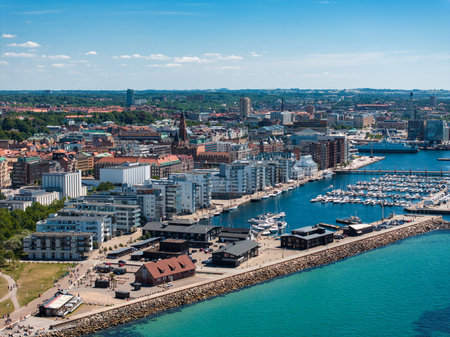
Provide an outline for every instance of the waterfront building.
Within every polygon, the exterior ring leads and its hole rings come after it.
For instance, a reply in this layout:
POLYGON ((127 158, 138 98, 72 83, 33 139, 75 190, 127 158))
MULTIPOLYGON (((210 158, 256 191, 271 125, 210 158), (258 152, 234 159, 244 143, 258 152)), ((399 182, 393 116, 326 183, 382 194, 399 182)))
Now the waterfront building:
POLYGON ((154 262, 148 262, 141 266, 135 274, 135 282, 140 283, 143 285, 152 286, 169 282, 188 277, 194 276, 196 268, 194 264, 187 255, 182 255, 168 259, 164 259, 154 262))
POLYGON ((309 177, 310 176, 316 175, 318 172, 318 163, 314 162, 311 155, 304 155, 306 156, 301 156, 299 160, 295 163, 295 167, 302 169, 304 175, 309 177))
POLYGON ((372 232, 373 230, 373 226, 369 224, 353 224, 344 229, 344 234, 348 235, 349 236, 357 236, 372 232))
POLYGON ((42 188, 47 191, 55 191, 59 193, 59 198, 76 198, 85 195, 85 188, 83 188, 81 180, 81 170, 76 172, 62 172, 44 173, 42 176, 42 188))
POLYGON ((443 120, 428 120, 426 124, 426 135, 425 140, 429 142, 436 143, 440 143, 449 141, 448 136, 448 126, 447 126, 445 121, 443 120))
POLYGON ((245 240, 233 242, 224 247, 220 248, 212 253, 212 263, 215 265, 220 265, 236 267, 253 257, 258 256, 259 243, 255 241, 245 240))
POLYGON ((281 237, 281 247, 283 248, 304 250, 307 249, 322 245, 326 245, 334 241, 333 232, 326 229, 317 225, 313 226, 308 226, 300 228, 293 230, 291 234, 283 234, 281 237))
POLYGON ((189 243, 187 240, 173 239, 168 239, 161 241, 158 248, 154 248, 147 250, 143 252, 143 258, 152 260, 165 259, 187 254, 189 253, 189 243))
POLYGON ((36 227, 36 232, 60 232, 64 233, 71 232, 90 233, 94 233, 94 242, 100 243, 109 240, 112 236, 112 218, 110 215, 106 215, 93 213, 83 213, 76 216, 69 216, 56 214, 52 214, 46 219, 37 222, 36 227))
POLYGON ((425 128, 426 122, 423 120, 409 120, 408 123, 408 140, 424 140, 425 138, 425 128))
POLYGON ((134 231, 140 224, 141 207, 137 202, 137 197, 129 200, 120 200, 114 197, 106 198, 102 196, 96 198, 92 195, 90 199, 79 198, 75 200, 71 200, 67 205, 69 206, 63 210, 74 209, 83 212, 89 211, 98 213, 105 212, 112 214, 112 233, 114 236, 120 234, 127 234, 134 231))
POLYGON ((195 171, 194 172, 178 174, 173 174, 169 176, 169 180, 173 182, 174 184, 182 186, 182 204, 190 204, 189 208, 193 209, 192 213, 194 213, 196 208, 207 208, 211 206, 211 175, 209 172, 195 171), (184 190, 187 193, 183 193, 184 190))
POLYGON ((148 222, 143 228, 143 235, 149 233, 152 237, 156 237, 188 240, 191 246, 209 247, 211 241, 218 236, 222 228, 219 226, 201 225, 195 224, 188 225, 170 224, 158 222, 148 222))
POLYGON ((46 260, 75 261, 88 258, 89 254, 93 249, 94 233, 72 232, 66 232, 62 233, 56 232, 51 232, 43 233, 38 231, 23 239, 23 248, 29 260, 46 260))
POLYGON ((232 242, 244 240, 251 240, 253 239, 252 230, 249 228, 236 228, 224 227, 220 233, 219 236, 219 241, 222 242, 232 242))

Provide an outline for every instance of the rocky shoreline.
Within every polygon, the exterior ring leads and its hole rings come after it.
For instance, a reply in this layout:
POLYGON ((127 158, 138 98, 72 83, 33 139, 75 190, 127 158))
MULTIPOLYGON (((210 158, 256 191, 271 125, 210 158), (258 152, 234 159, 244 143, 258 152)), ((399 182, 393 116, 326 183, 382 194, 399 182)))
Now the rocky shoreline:
POLYGON ((48 332, 40 336, 51 337, 60 337, 65 336, 70 337, 87 335, 114 326, 189 304, 232 292, 239 289, 261 283, 275 278, 311 268, 332 263, 370 250, 385 246, 403 239, 436 230, 450 229, 450 223, 438 218, 401 228, 337 247, 330 248, 322 251, 246 272, 190 288, 177 291, 154 298, 144 300, 108 310, 75 320, 60 324, 55 328, 59 330, 48 332))

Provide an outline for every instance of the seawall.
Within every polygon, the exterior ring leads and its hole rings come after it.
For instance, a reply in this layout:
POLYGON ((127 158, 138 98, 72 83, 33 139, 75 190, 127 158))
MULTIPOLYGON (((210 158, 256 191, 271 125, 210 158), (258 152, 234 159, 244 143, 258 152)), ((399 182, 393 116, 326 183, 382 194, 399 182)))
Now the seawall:
POLYGON ((137 302, 124 304, 123 306, 105 310, 85 317, 59 324, 54 327, 59 330, 48 332, 42 336, 50 337, 69 336, 81 336, 151 315, 185 305, 193 303, 224 294, 249 286, 261 283, 271 279, 315 267, 331 263, 380 247, 388 245, 402 239, 440 229, 450 229, 450 223, 439 218, 435 218, 420 223, 386 232, 382 232, 378 235, 365 238, 358 241, 331 248, 249 271, 227 277, 189 288, 178 290, 153 298, 141 300, 137 302))

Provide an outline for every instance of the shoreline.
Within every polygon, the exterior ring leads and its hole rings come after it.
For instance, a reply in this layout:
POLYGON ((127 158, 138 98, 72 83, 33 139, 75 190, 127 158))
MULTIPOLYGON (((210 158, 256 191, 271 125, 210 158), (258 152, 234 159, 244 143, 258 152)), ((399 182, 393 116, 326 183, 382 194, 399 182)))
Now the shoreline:
POLYGON ((299 254, 260 266, 245 269, 238 273, 221 277, 215 280, 210 280, 171 291, 124 303, 116 307, 103 309, 95 313, 91 313, 79 318, 53 325, 54 330, 41 335, 46 337, 75 336, 82 336, 142 318, 159 314, 171 309, 194 303, 225 294, 250 286, 256 285, 278 277, 284 276, 308 269, 333 263, 358 254, 391 244, 399 240, 437 230, 450 230, 450 223, 445 221, 440 217, 418 217, 418 219, 423 221, 415 222, 355 238, 350 242, 341 242, 332 247, 323 246, 307 251, 301 251, 299 254))
MULTIPOLYGON (((263 191, 259 191, 250 195, 245 195, 239 198, 229 199, 212 199, 212 206, 208 209, 201 209, 192 214, 179 216, 175 217, 175 219, 179 219, 199 221, 213 217, 214 217, 215 213, 227 211, 233 206, 240 206, 248 203, 255 199, 259 201, 264 197, 269 195, 275 191, 287 192, 289 188, 297 188, 311 181, 323 179, 324 172, 328 170, 319 170, 317 174, 300 180, 295 180, 280 184, 277 186, 272 186, 263 191)), ((366 156, 360 156, 355 159, 345 168, 336 168, 331 170, 336 174, 340 171, 352 170, 361 168, 375 163, 385 159, 383 156, 376 156, 372 157, 366 156)))

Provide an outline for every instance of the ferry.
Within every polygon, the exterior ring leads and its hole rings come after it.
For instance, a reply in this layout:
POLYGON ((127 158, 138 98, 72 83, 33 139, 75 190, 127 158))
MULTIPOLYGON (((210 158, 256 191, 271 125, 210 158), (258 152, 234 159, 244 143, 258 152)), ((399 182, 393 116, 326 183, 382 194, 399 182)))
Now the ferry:
POLYGON ((357 148, 358 152, 363 153, 417 153, 420 149, 416 146, 410 145, 406 143, 402 142, 396 143, 398 142, 394 142, 387 140, 382 140, 382 141, 365 145, 359 146, 357 148))

